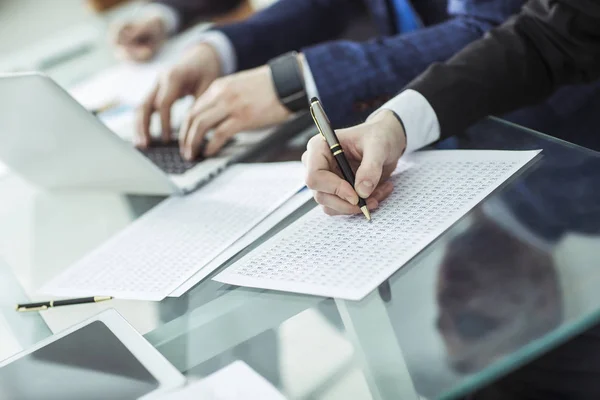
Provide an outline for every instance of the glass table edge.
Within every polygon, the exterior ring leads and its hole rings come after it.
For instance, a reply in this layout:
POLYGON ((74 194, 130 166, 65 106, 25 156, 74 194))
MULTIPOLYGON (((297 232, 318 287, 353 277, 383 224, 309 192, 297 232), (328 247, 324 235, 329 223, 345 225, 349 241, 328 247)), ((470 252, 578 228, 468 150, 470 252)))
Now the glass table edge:
POLYGON ((574 337, 592 327, 600 320, 600 308, 584 317, 570 323, 565 324, 557 328, 545 335, 524 346, 517 351, 500 359, 486 368, 480 374, 475 374, 464 379, 458 385, 446 392, 442 392, 437 399, 440 400, 448 400, 459 399, 472 393, 477 389, 483 388, 488 384, 495 382, 512 372, 565 343, 574 337))

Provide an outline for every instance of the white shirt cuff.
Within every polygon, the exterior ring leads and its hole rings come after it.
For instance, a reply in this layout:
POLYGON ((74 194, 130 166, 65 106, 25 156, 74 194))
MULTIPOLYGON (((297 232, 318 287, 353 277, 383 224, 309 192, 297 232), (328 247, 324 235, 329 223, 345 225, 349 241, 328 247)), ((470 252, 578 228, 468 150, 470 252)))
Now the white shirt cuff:
POLYGON ((400 118, 404 126, 407 142, 406 153, 412 152, 428 145, 432 143, 440 138, 440 126, 435 111, 423 95, 413 89, 409 89, 404 91, 384 104, 381 108, 373 113, 370 117, 382 109, 387 109, 396 113, 400 118))
POLYGON ((180 17, 178 13, 175 9, 164 4, 158 3, 150 3, 141 8, 141 12, 143 17, 158 17, 162 20, 165 25, 166 29, 169 34, 173 34, 177 32, 180 26, 180 17))
POLYGON ((319 97, 317 87, 311 70, 308 62, 305 57, 302 57, 302 69, 305 87, 306 94, 309 101, 314 97, 319 97))
POLYGON ((228 75, 235 72, 237 68, 237 58, 234 46, 226 35, 219 31, 209 31, 207 32, 203 32, 199 35, 197 43, 205 43, 211 45, 215 50, 220 58, 222 70, 222 75, 228 75))

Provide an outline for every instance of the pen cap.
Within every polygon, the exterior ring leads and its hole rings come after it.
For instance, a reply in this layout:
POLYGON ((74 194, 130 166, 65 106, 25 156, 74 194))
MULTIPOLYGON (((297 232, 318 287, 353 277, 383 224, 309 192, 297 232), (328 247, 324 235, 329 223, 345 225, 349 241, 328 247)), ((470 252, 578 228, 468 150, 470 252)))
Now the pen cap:
POLYGON ((319 131, 330 147, 338 143, 338 140, 333 129, 332 128, 330 122, 325 113, 319 100, 315 96, 311 100, 310 110, 312 117, 319 131))

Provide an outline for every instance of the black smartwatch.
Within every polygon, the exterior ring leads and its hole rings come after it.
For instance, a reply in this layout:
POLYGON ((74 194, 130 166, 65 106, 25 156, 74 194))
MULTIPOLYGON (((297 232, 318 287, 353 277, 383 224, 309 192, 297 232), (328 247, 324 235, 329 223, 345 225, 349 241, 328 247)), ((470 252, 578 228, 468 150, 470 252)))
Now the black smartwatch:
POLYGON ((309 106, 303 76, 297 58, 297 52, 289 52, 268 62, 270 68, 273 82, 280 101, 286 108, 292 112, 296 112, 309 109, 309 106))

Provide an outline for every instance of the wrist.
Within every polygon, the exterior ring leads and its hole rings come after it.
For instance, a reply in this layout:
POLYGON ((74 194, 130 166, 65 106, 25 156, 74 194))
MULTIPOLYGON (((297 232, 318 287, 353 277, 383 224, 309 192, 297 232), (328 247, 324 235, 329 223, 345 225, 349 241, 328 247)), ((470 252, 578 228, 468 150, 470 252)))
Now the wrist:
POLYGON ((397 153, 398 159, 405 152, 407 140, 404 124, 397 114, 391 110, 385 109, 381 109, 369 118, 369 122, 377 125, 378 129, 387 134, 389 138, 392 149, 397 153))
POLYGON ((207 42, 202 42, 191 47, 187 54, 186 59, 190 60, 195 69, 200 70, 208 70, 208 72, 216 78, 223 75, 223 71, 221 59, 216 48, 207 42))
POLYGON ((270 68, 273 84, 278 98, 282 105, 292 113, 308 109, 308 100, 306 94, 306 89, 302 70, 303 68, 299 55, 295 52, 290 52, 269 61, 268 66, 270 68))

